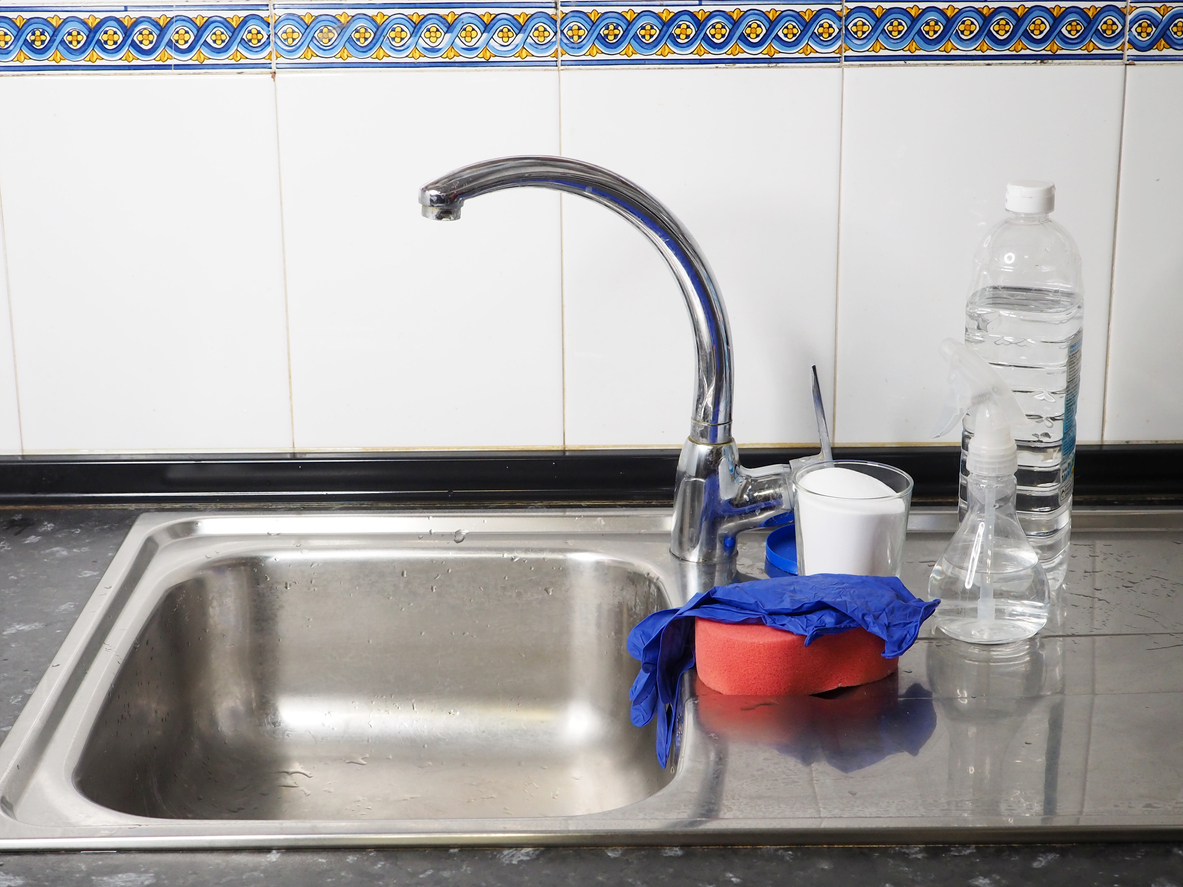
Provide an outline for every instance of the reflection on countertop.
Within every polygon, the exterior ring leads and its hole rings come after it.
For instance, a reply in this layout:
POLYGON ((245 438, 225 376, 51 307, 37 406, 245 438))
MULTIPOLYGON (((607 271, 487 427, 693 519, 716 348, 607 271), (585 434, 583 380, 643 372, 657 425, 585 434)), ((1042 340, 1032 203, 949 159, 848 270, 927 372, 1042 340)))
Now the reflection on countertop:
MULTIPOLYGON (((741 700, 699 690, 696 714, 710 739, 699 752, 698 813, 706 820, 792 808, 803 819, 897 823, 902 820, 1076 823, 1130 823, 1130 837, 1178 840, 1183 820, 1183 542, 1183 515, 1176 522, 1147 529, 1077 529, 1068 579, 1056 597, 1048 627, 1031 641, 997 648, 974 647, 943 638, 929 629, 901 661, 899 674, 875 685, 802 700, 741 700), (757 786, 757 806, 736 810, 729 785, 757 786), (748 753, 734 757, 728 748, 743 744, 748 753)), ((140 510, 60 508, 0 511, 0 735, 6 734, 140 510)), ((1044 876, 1090 883, 1104 871, 1183 884, 1183 846, 1170 843, 1042 849, 945 847, 905 857, 921 871, 950 872, 969 858, 978 860, 975 877, 1045 866, 1044 876)), ((502 883, 505 878, 555 876, 575 870, 600 873, 633 859, 634 872, 675 872, 678 860, 699 854, 703 879, 717 867, 754 876, 770 864, 766 848, 677 851, 677 857, 641 849, 575 850, 526 851, 511 867, 504 851, 462 850, 472 878, 451 883, 502 883)), ((365 853, 316 850, 320 870, 328 857, 332 871, 353 871, 356 883, 379 883, 375 858, 422 873, 420 861, 447 851, 394 850, 365 853)), ((833 881, 876 871, 900 853, 876 848, 802 848, 784 852, 819 869, 836 860, 833 881)), ((910 533, 903 580, 918 594, 948 535, 938 522, 931 531, 910 533)), ((38 862, 61 883, 68 883, 72 856, 27 856, 0 860, 0 878, 35 884, 38 862)), ((279 874, 275 854, 216 852, 182 855, 214 870, 279 874)), ((118 856, 170 884, 182 869, 149 852, 118 856)), ((740 569, 760 576, 761 533, 745 538, 740 569)), ((681 881, 697 884, 700 872, 683 870, 681 881)))

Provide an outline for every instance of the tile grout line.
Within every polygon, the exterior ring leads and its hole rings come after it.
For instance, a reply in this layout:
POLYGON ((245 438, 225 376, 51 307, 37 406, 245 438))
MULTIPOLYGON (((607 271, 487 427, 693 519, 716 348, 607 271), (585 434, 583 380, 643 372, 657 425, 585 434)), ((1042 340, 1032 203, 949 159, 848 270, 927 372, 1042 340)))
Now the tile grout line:
MULTIPOLYGON (((1113 324, 1116 295, 1115 289, 1118 254, 1118 240, 1120 216, 1120 200, 1122 179, 1124 147, 1126 134, 1126 119, 1127 97, 1129 86, 1129 65, 1122 65, 1123 78, 1119 121, 1120 125, 1117 164, 1117 175, 1113 218, 1114 224, 1108 286, 1109 296, 1106 337, 1104 353, 1104 372, 1101 403, 1101 423, 1100 436, 1102 444, 1107 441, 1108 404, 1111 368, 1111 356, 1113 344, 1113 324)), ((1127 17, 1127 37, 1128 35, 1128 15, 1127 17)), ((1128 10, 1131 4, 1127 4, 1128 10)))
POLYGON ((286 230, 284 208, 284 189, 279 121, 279 103, 277 78, 274 69, 271 73, 273 88, 278 195, 279 199, 279 217, 281 264, 281 275, 284 303, 284 317, 289 407, 289 429, 292 453, 296 451, 296 434, 294 385, 292 363, 292 340, 290 314, 290 303, 288 281, 288 265, 286 253, 286 230))
POLYGON ((12 291, 11 276, 7 254, 6 231, 4 215, 3 191, 0 187, 0 258, 3 258, 7 308, 10 329, 9 333, 14 379, 14 390, 17 415, 17 427, 19 447, 21 454, 25 453, 19 379, 19 372, 17 364, 15 337, 15 326, 12 305, 12 291))
MULTIPOLYGON (((1123 66, 1129 64, 1129 45, 1130 21, 1133 11, 1133 5, 1132 0, 1128 0, 1125 4, 1125 13, 1124 28, 1122 48, 1122 60, 1123 66)), ((1124 111, 1124 96, 1123 98, 1123 113, 1124 111)), ((1123 96, 1124 94, 1124 81, 1123 83, 1123 96)))
MULTIPOLYGON (((567 412, 567 363, 566 348, 567 342, 565 268, 564 198, 561 192, 558 196, 559 206, 559 285, 560 309, 560 368, 561 390, 561 439, 563 452, 567 452, 568 417, 567 412)), ((555 0, 556 30, 557 138, 559 156, 564 156, 562 121, 563 117, 561 47, 562 25, 562 7, 561 0, 555 0)))
POLYGON ((837 441, 838 364, 839 344, 839 308, 841 268, 842 214, 842 195, 844 172, 845 106, 846 44, 846 21, 847 5, 845 0, 842 4, 840 56, 839 72, 840 80, 838 159, 837 221, 835 259, 833 355, 832 374, 833 396, 829 421, 830 425, 829 431, 832 441, 837 441))

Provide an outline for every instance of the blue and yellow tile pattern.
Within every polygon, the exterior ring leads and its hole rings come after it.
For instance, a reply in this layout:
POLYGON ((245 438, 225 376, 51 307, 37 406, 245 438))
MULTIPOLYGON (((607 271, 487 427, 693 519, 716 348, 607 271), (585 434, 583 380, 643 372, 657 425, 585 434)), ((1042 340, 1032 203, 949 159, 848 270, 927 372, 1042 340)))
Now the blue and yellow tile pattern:
POLYGON ((1129 24, 1127 58, 1137 61, 1162 60, 1183 60, 1183 3, 1135 3, 1131 5, 1129 24))
POLYGON ((0 73, 105 70, 198 70, 368 67, 657 65, 909 62, 936 63, 1018 61, 1183 61, 1183 1, 1062 5, 1049 3, 837 4, 803 2, 731 6, 684 2, 656 5, 588 0, 523 3, 308 4, 244 3, 201 8, 157 4, 98 6, 92 8, 0 5, 0 73))
POLYGON ((577 8, 563 10, 560 41, 563 63, 576 65, 646 62, 688 64, 695 63, 797 61, 837 61, 841 56, 842 38, 841 6, 729 7, 689 6, 685 7, 597 8, 577 8))
POLYGON ((970 60, 1023 59, 1121 59, 1124 51, 1126 6, 1114 4, 1081 6, 1044 5, 1000 5, 960 4, 919 6, 913 5, 872 6, 862 5, 848 6, 845 15, 846 55, 849 60, 929 59, 970 60))
POLYGON ((0 7, 0 70, 52 71, 109 69, 122 70, 195 69, 207 68, 268 69, 271 64, 271 25, 268 5, 236 6, 229 10, 175 12, 175 7, 77 10, 25 8, 14 10, 0 7))
POLYGON ((277 67, 435 66, 446 65, 499 64, 529 65, 554 64, 558 49, 558 25, 554 6, 509 5, 459 8, 454 4, 404 6, 386 5, 356 6, 343 11, 339 5, 324 5, 297 8, 277 7, 275 17, 275 46, 277 67))

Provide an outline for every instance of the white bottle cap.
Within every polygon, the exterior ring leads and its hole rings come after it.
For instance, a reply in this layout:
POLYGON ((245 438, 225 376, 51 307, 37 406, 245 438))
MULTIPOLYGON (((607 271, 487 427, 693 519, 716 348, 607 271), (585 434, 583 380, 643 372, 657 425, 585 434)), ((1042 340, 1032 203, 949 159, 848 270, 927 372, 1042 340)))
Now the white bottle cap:
POLYGON ((1014 476, 1017 470, 1017 448, 1008 426, 993 426, 987 421, 979 421, 974 436, 970 442, 967 458, 967 471, 972 476, 997 478, 1014 476))
POLYGON ((1006 188, 1005 207, 1007 211, 1022 213, 1049 213, 1055 209, 1055 185, 1050 182, 1034 180, 1018 180, 1009 183, 1006 188))

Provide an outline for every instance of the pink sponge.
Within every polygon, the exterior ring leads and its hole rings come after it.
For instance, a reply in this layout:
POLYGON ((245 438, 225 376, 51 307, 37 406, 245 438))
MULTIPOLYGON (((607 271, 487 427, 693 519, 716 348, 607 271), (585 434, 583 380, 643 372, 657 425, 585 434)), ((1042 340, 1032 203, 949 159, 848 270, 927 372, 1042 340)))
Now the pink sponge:
POLYGON ((803 636, 758 624, 729 624, 696 618, 695 650, 698 678, 709 687, 725 695, 810 695, 877 681, 896 671, 898 659, 883 659, 885 644, 882 639, 860 628, 818 637, 807 647, 803 636))

